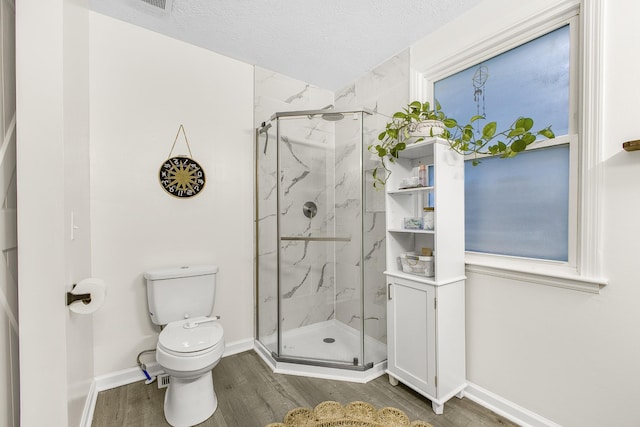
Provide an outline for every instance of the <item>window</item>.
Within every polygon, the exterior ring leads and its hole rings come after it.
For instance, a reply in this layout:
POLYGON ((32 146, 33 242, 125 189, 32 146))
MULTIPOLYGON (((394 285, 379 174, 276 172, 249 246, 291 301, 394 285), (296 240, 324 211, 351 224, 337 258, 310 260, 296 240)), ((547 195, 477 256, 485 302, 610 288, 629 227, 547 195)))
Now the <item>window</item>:
MULTIPOLYGON (((476 115, 485 115, 489 120, 498 122, 498 129, 505 129, 522 114, 534 119, 534 130, 551 125, 557 137, 532 147, 512 159, 484 158, 479 166, 472 166, 472 160, 466 160, 465 175, 465 223, 466 251, 547 260, 568 263, 574 259, 570 242, 577 220, 569 215, 576 210, 569 205, 575 200, 570 195, 571 176, 578 172, 572 169, 570 142, 570 133, 575 132, 575 126, 570 122, 571 102, 571 23, 561 27, 468 68, 434 82, 434 98, 438 100, 447 114, 461 121, 476 115)), ((478 122, 478 129, 482 129, 482 123, 478 122)))
MULTIPOLYGON (((562 158, 568 156, 568 184, 567 217, 566 255, 558 256, 555 249, 544 255, 537 252, 514 252, 512 257, 502 254, 498 238, 492 247, 481 248, 486 252, 466 252, 467 272, 500 277, 588 292, 597 293, 608 281, 601 277, 601 237, 600 229, 602 198, 601 190, 603 181, 601 148, 603 112, 603 19, 604 0, 559 0, 552 4, 531 2, 516 6, 488 8, 463 17, 458 25, 445 27, 412 47, 411 55, 412 71, 412 98, 434 100, 434 85, 464 70, 476 67, 508 52, 562 28, 568 28, 570 49, 569 72, 568 115, 552 114, 566 118, 566 134, 561 131, 562 125, 550 122, 557 137, 550 141, 536 142, 536 148, 563 151, 562 158), (484 23, 475 31, 460 31, 461 27, 469 26, 474 20, 484 23), (446 50, 434 49, 434 45, 446 43, 446 50), (489 20, 485 17, 498 15, 501 19, 489 20)), ((528 102, 525 110, 514 107, 513 114, 532 114, 536 103, 528 102)), ((537 129, 547 124, 548 119, 543 116, 534 117, 537 129)), ((525 154, 538 154, 530 147, 519 160, 526 161, 525 154)), ((545 211, 538 204, 526 211, 531 216, 531 210, 545 211)), ((483 164, 475 169, 474 173, 493 160, 481 159, 483 164)), ((463 121, 465 114, 444 110, 453 117, 458 113, 463 121)), ((477 104, 471 103, 471 112, 475 116, 477 104)), ((485 108, 494 107, 485 96, 485 108)), ((507 90, 519 91, 522 87, 516 86, 507 90)), ((545 172, 533 166, 539 176, 545 172)), ((534 193, 547 192, 539 189, 531 188, 534 193)), ((503 162, 501 166, 510 163, 518 157, 503 162)), ((547 59, 549 52, 545 52, 542 59, 547 59)), ((497 75, 490 71, 490 80, 497 75)), ((468 225, 474 228, 480 230, 480 226, 468 225)), ((556 217, 565 215, 557 212, 556 217)))

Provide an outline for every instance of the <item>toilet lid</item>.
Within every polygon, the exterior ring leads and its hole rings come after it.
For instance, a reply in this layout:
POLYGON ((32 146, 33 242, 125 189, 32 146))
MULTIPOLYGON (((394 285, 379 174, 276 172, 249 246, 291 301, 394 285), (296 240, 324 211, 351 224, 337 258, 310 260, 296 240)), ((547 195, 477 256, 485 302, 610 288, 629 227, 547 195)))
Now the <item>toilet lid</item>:
POLYGON ((187 353, 200 351, 214 346, 221 341, 223 334, 223 329, 219 322, 215 321, 203 323, 193 328, 187 328, 183 327, 188 323, 198 319, 193 318, 181 321, 173 322, 169 323, 162 331, 159 336, 159 343, 166 349, 176 352, 187 353))

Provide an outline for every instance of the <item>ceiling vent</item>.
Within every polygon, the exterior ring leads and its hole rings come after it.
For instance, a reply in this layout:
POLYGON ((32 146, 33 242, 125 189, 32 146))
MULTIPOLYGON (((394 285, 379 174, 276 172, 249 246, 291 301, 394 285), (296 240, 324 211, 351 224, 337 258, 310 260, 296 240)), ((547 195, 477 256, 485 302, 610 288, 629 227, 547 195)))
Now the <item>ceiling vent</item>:
POLYGON ((143 3, 152 7, 156 10, 164 11, 167 12, 171 12, 173 0, 139 0, 143 3))

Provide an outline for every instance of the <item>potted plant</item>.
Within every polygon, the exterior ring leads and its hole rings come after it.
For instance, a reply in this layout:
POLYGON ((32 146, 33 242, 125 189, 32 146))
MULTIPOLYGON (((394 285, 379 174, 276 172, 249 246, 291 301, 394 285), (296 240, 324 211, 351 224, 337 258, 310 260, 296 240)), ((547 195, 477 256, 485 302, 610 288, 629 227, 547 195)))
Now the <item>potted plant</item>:
MULTIPOLYGON (((379 188, 385 184, 391 172, 387 166, 387 162, 394 163, 407 145, 423 141, 426 136, 437 136, 447 141, 451 149, 463 155, 488 155, 506 158, 513 157, 524 150, 541 136, 551 139, 555 137, 549 126, 540 130, 532 131, 534 120, 528 117, 519 117, 506 129, 498 131, 496 121, 488 122, 480 130, 480 123, 486 119, 483 115, 472 116, 466 124, 459 124, 457 120, 446 116, 437 100, 433 109, 428 102, 413 101, 400 111, 395 113, 377 138, 379 142, 368 147, 370 151, 378 156, 380 163, 373 171, 374 187, 379 188)), ((476 156, 473 160, 474 167, 480 162, 476 156)))

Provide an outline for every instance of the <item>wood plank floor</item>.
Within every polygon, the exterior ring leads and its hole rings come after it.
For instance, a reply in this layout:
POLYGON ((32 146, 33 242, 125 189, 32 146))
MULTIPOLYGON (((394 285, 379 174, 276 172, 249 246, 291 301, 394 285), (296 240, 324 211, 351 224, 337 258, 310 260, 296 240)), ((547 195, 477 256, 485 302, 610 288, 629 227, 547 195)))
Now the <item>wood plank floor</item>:
MULTIPOLYGON (((430 401, 401 384, 395 387, 390 385, 386 375, 364 384, 274 374, 254 351, 249 351, 221 359, 214 371, 214 386, 219 402, 218 408, 212 417, 200 425, 212 427, 262 427, 271 422, 281 422, 288 411, 297 407, 314 407, 322 401, 333 400, 345 404, 354 401, 365 401, 378 408, 389 406, 403 410, 411 420, 421 420, 429 422, 435 427, 469 427, 518 426, 465 398, 461 399, 454 398, 445 404, 443 416, 432 413, 430 401)), ((98 393, 92 427, 168 426, 163 415, 163 400, 165 389, 158 389, 156 383, 147 386, 143 381, 98 393)))

